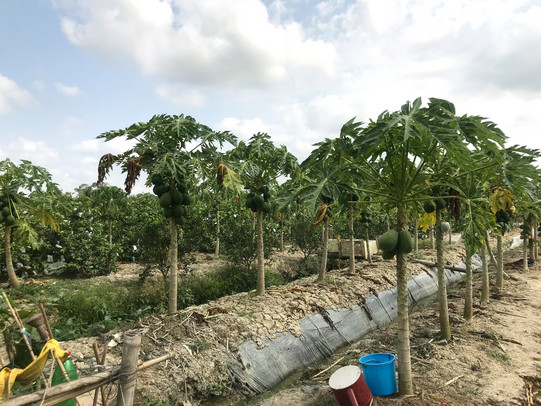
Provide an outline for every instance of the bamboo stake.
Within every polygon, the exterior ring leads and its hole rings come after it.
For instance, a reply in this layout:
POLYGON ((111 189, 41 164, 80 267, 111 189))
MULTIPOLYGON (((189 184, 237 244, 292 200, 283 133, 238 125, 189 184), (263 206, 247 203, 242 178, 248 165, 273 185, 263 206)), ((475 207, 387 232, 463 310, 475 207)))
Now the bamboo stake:
MULTIPOLYGON (((100 356, 97 342, 93 342, 93 348, 97 364, 104 365, 105 361, 105 357, 107 352, 107 344, 105 344, 104 349, 101 356, 100 356)), ((101 392, 102 405, 105 405, 106 400, 105 391, 102 385, 101 387, 96 389, 94 393, 94 395, 93 406, 96 406, 98 401, 98 393, 101 392)))
MULTIPOLYGON (((25 332, 26 331, 17 311, 11 304, 5 292, 2 292, 3 297, 20 329, 20 332, 27 347, 31 355, 33 360, 36 360, 36 357, 32 349, 31 345, 25 332)), ((43 380, 47 388, 49 388, 48 382, 45 378, 42 370, 40 374, 41 379, 43 380)))
MULTIPOLYGON (((56 361, 67 383, 71 381, 62 361, 57 357, 55 355, 53 351, 54 350, 50 350, 50 354, 52 358, 56 361)), ((44 306, 41 302, 39 306, 45 325, 49 336, 49 339, 53 339, 53 335, 44 306)), ((80 403, 77 398, 75 398, 76 402, 77 405, 80 406, 80 403)), ((47 383, 46 386, 48 387, 47 383)))
POLYGON ((136 384, 137 364, 141 343, 141 335, 135 332, 124 332, 124 339, 121 368, 119 374, 119 389, 117 397, 117 406, 133 406, 136 384))

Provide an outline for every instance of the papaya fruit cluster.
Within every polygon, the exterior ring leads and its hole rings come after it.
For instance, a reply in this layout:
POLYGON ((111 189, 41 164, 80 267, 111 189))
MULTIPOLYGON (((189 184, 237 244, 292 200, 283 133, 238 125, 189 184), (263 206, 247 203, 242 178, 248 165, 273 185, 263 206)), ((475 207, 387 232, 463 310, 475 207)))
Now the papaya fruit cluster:
MULTIPOLYGON (((531 239, 531 231, 532 227, 530 223, 526 221, 524 223, 519 226, 521 230, 520 239, 531 239)), ((541 228, 540 226, 538 229, 538 233, 540 231, 539 229, 541 228)))
POLYGON ((426 213, 432 213, 437 209, 442 210, 446 208, 448 203, 446 199, 440 197, 438 196, 442 196, 441 191, 442 193, 440 186, 434 186, 431 190, 431 196, 433 197, 433 201, 428 200, 424 202, 423 208, 426 213))
POLYGON ((245 205, 245 207, 256 213, 260 208, 263 213, 270 213, 272 209, 271 205, 269 202, 271 195, 268 186, 261 186, 256 192, 252 192, 248 193, 245 205))
POLYGON ((163 177, 159 175, 153 175, 151 179, 154 186, 153 191, 159 198, 160 206, 164 209, 163 213, 166 218, 175 218, 178 225, 183 225, 188 214, 187 208, 184 206, 189 206, 191 203, 191 198, 188 192, 187 185, 183 179, 176 183, 175 187, 165 183, 163 177))
POLYGON ((4 223, 8 226, 14 226, 18 217, 18 215, 15 209, 14 204, 20 203, 18 198, 14 193, 9 195, 5 195, 0 198, 0 223, 4 223))
POLYGON ((413 250, 413 240, 411 234, 406 230, 402 230, 399 232, 394 229, 390 229, 379 238, 379 247, 382 251, 382 257, 387 260, 392 259, 398 252, 406 254, 409 253, 413 250))

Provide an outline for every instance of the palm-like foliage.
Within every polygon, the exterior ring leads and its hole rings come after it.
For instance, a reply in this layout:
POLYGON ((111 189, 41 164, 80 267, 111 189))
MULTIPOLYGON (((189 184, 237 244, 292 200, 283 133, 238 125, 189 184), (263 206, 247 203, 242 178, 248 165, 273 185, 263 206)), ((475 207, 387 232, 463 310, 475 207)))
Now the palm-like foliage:
POLYGON ((37 221, 58 231, 60 225, 52 213, 50 197, 59 195, 60 191, 47 170, 41 167, 33 165, 30 161, 22 160, 18 166, 8 159, 0 162, 0 197, 4 208, 1 215, 3 224, 6 267, 10 284, 16 287, 21 285, 15 273, 12 261, 11 252, 12 237, 28 245, 35 246, 38 242, 38 236, 30 221, 37 221))
MULTIPOLYGON (((242 141, 226 155, 225 160, 228 167, 234 169, 245 189, 257 194, 265 187, 271 188, 277 186, 279 177, 291 175, 298 167, 296 158, 288 152, 285 146, 276 147, 267 133, 257 133, 251 137, 248 143, 242 141)), ((262 221, 262 207, 258 207, 255 213, 257 225, 257 277, 256 294, 261 295, 265 293, 264 253, 262 221)))
MULTIPOLYGON (((428 107, 422 108, 420 98, 411 103, 404 104, 400 110, 392 113, 384 112, 364 129, 354 128, 350 130, 355 138, 354 145, 356 152, 351 162, 354 167, 369 183, 366 192, 376 196, 397 207, 397 230, 402 230, 408 227, 406 207, 410 203, 426 198, 428 188, 441 178, 445 168, 444 161, 452 156, 460 167, 468 168, 470 153, 481 141, 492 151, 497 150, 500 132, 477 117, 456 117, 453 103, 440 99, 430 99, 428 107)), ((399 358, 400 394, 411 394, 412 390, 409 340, 407 275, 406 256, 398 251, 397 258, 398 308, 399 318, 399 358)), ((445 286, 445 277, 438 277, 440 288, 445 286)), ((351 121, 345 124, 352 126, 351 121)))
MULTIPOLYGON (((135 145, 122 154, 115 156, 108 154, 103 156, 99 163, 98 174, 98 184, 102 182, 113 165, 120 165, 126 174, 125 186, 126 194, 130 193, 142 170, 149 175, 160 175, 172 189, 186 178, 194 178, 196 173, 213 161, 216 154, 216 144, 222 146, 226 141, 234 145, 236 138, 228 132, 215 132, 208 127, 199 123, 193 117, 181 115, 155 115, 146 123, 140 122, 123 129, 106 132, 97 137, 109 141, 119 137, 137 141, 135 145)), ((168 264, 173 271, 169 273, 169 303, 168 310, 171 315, 177 311, 178 231, 175 219, 170 218, 170 244, 168 264)))

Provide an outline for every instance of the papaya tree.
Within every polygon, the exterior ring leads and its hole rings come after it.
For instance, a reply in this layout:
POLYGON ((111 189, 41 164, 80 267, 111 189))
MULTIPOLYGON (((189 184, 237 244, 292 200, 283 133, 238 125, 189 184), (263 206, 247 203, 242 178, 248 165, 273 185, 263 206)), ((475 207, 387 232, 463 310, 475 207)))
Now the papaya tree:
POLYGON ((32 221, 37 221, 57 231, 59 230, 59 223, 53 215, 51 197, 60 195, 60 191, 57 186, 52 180, 50 173, 44 168, 33 165, 30 161, 24 160, 18 165, 7 159, 0 162, 0 222, 4 232, 4 243, 5 261, 10 285, 17 288, 20 284, 14 269, 11 249, 13 240, 18 240, 24 245, 37 246, 39 237, 36 231, 32 226, 32 221))
POLYGON ((449 182, 452 186, 452 190, 456 192, 454 199, 460 199, 460 211, 455 211, 453 214, 461 219, 462 229, 462 240, 464 244, 466 253, 465 259, 466 271, 466 282, 464 311, 463 315, 466 320, 471 320, 473 313, 473 280, 472 259, 473 255, 480 252, 483 264, 481 302, 488 302, 488 264, 485 249, 488 229, 492 229, 496 227, 495 218, 488 210, 489 204, 486 177, 487 171, 468 172, 463 176, 450 177, 449 182))
POLYGON ((503 234, 511 228, 511 220, 516 210, 514 202, 516 196, 524 196, 530 185, 536 184, 539 176, 539 170, 532 164, 540 155, 538 150, 522 146, 514 145, 503 150, 503 159, 493 172, 490 179, 492 186, 489 197, 491 205, 490 209, 496 217, 497 224, 498 222, 496 265, 497 263, 496 282, 495 288, 499 292, 503 291, 504 284, 503 244, 502 239, 503 234))
POLYGON ((468 132, 468 140, 462 131, 454 111, 454 105, 446 100, 431 98, 427 108, 422 107, 421 99, 417 98, 413 103, 408 102, 398 111, 391 113, 384 111, 376 121, 372 121, 364 128, 352 128, 356 153, 351 157, 352 164, 363 178, 370 181, 370 186, 365 192, 380 197, 394 206, 397 211, 397 224, 379 240, 386 258, 396 257, 398 300, 398 332, 399 392, 403 395, 413 394, 410 355, 407 282, 408 280, 407 255, 413 248, 412 238, 408 231, 407 207, 410 203, 425 200, 432 180, 443 175, 434 171, 434 159, 438 156, 469 157, 469 146, 476 138, 476 132, 468 132))
POLYGON ((267 133, 257 133, 250 138, 248 142, 241 141, 234 149, 228 152, 226 159, 228 167, 234 169, 239 178, 242 185, 248 193, 245 205, 255 214, 256 222, 257 250, 257 274, 256 295, 263 295, 265 291, 264 250, 263 239, 263 214, 271 214, 272 207, 270 202, 271 196, 271 188, 278 184, 278 177, 290 175, 297 168, 297 159, 289 152, 285 146, 276 147, 267 133))
POLYGON ((216 132, 187 115, 154 115, 147 123, 140 122, 123 129, 108 131, 97 137, 109 141, 119 138, 135 141, 135 145, 120 155, 105 154, 100 160, 98 168, 98 184, 101 184, 113 165, 120 165, 127 176, 124 183, 126 194, 130 194, 142 171, 148 175, 147 185, 152 184, 154 193, 159 197, 165 217, 169 219, 169 230, 170 238, 168 258, 169 284, 168 314, 173 314, 177 311, 178 233, 178 226, 185 222, 191 200, 189 189, 195 183, 194 179, 198 170, 209 157, 215 154, 217 144, 221 147, 226 141, 234 145, 236 138, 228 132, 216 132))

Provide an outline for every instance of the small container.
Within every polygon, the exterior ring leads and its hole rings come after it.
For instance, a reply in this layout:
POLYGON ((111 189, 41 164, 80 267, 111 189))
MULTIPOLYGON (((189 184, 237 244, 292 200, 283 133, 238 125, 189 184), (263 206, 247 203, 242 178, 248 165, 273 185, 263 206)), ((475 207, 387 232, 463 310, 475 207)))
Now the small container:
POLYGON ((358 360, 362 367, 366 382, 373 395, 378 396, 386 396, 394 394, 397 390, 397 382, 395 368, 395 355, 386 353, 374 353, 362 357, 358 360))
POLYGON ((352 366, 346 366, 339 369, 332 374, 329 380, 329 384, 340 406, 371 406, 373 401, 373 397, 371 392, 365 381, 360 368, 354 365, 352 366))
MULTIPOLYGON (((77 380, 78 376, 76 368, 72 360, 69 357, 64 363, 64 367, 70 380, 70 381, 77 380)), ((53 374, 52 383, 52 387, 59 384, 67 382, 60 367, 58 365, 53 374)), ((76 406, 76 398, 70 399, 57 404, 56 406, 76 406)))

